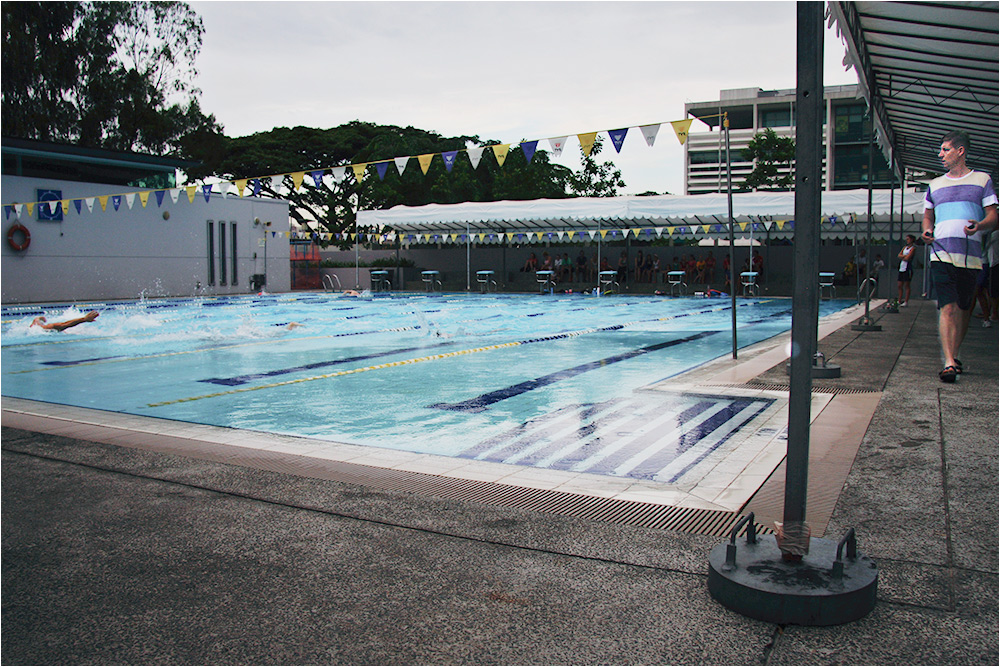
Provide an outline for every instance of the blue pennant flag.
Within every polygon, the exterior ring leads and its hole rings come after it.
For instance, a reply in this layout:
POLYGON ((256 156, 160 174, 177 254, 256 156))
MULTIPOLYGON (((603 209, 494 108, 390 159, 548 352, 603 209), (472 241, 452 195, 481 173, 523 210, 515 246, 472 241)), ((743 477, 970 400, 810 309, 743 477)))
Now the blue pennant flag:
MULTIPOLYGON (((154 192, 158 208, 161 207, 163 202, 166 191, 162 190, 158 190, 154 192)), ((79 211, 79 204, 78 209, 79 211)))
POLYGON ((376 170, 380 180, 384 180, 385 174, 387 173, 387 169, 389 164, 388 162, 380 162, 375 164, 376 170))
POLYGON ((210 197, 212 190, 212 184, 202 185, 203 194, 206 202, 210 201, 210 197))
POLYGON ((530 163, 535 152, 537 147, 538 141, 536 140, 532 140, 534 141, 524 142, 520 144, 523 153, 525 157, 527 163, 530 163))
POLYGON ((442 155, 447 170, 449 173, 452 169, 455 163, 458 151, 451 151, 443 152, 442 155))
POLYGON ((609 136, 617 152, 620 153, 620 151, 628 131, 628 127, 623 129, 613 130, 608 131, 609 136))
POLYGON ((310 172, 310 174, 314 181, 315 187, 320 188, 322 185, 322 180, 325 170, 318 170, 310 172))
POLYGON ((256 197, 260 193, 262 185, 260 179, 252 179, 251 184, 252 182, 252 195, 256 197))
POLYGON ((79 199, 74 199, 73 202, 74 205, 78 214, 82 214, 82 208, 83 200, 79 199))
POLYGON ((120 205, 122 200, 122 195, 113 195, 112 200, 113 206, 116 211, 119 210, 120 205))

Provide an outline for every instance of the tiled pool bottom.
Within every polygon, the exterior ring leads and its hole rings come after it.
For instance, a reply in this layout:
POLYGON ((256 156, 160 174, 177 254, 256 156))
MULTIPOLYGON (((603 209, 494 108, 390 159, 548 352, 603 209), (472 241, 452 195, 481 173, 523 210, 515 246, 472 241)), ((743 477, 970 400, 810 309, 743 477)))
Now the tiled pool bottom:
MULTIPOLYGON (((738 362, 724 357, 685 375, 635 392, 615 406, 606 406, 607 415, 618 414, 618 421, 633 416, 630 427, 607 418, 592 429, 606 433, 610 445, 621 444, 617 452, 645 443, 652 427, 643 415, 664 404, 666 396, 703 403, 715 414, 738 405, 751 408, 736 428, 703 432, 696 446, 687 447, 686 461, 677 460, 679 468, 653 479, 636 480, 568 469, 548 469, 495 461, 504 448, 475 452, 476 458, 456 458, 201 425, 9 398, 2 399, 4 426, 287 473, 398 489, 420 493, 492 502, 501 497, 531 498, 530 509, 554 507, 567 498, 593 500, 594 512, 617 511, 628 503, 643 510, 692 510, 728 516, 744 507, 784 458, 786 446, 783 436, 787 421, 787 393, 736 387, 786 359, 787 333, 741 351, 738 362)), ((833 395, 813 395, 814 444, 824 448, 823 438, 836 441, 836 447, 857 446, 879 397, 865 397, 865 406, 847 405, 854 412, 845 418, 833 395), (854 431, 843 433, 843 425, 854 424, 854 431), (816 429, 820 420, 831 426, 816 429)), ((851 322, 859 315, 856 307, 821 321, 819 338, 851 322)), ((550 430, 559 416, 547 415, 526 427, 550 430)), ((551 446, 544 455, 552 457, 559 449, 551 446)))

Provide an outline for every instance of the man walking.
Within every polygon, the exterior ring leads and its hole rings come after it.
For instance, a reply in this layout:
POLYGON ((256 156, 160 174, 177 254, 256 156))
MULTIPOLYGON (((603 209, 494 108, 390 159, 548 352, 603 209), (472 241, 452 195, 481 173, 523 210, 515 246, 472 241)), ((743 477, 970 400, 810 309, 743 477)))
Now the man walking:
POLYGON ((942 382, 954 383, 963 366, 956 356, 968 329, 974 301, 977 274, 981 267, 982 244, 986 235, 998 226, 997 197, 994 185, 987 174, 969 169, 966 162, 971 140, 965 132, 955 131, 943 136, 939 156, 947 172, 930 183, 925 199, 925 210, 922 225, 924 242, 932 246, 930 269, 936 293, 939 312, 939 333, 945 367, 938 374, 942 382))

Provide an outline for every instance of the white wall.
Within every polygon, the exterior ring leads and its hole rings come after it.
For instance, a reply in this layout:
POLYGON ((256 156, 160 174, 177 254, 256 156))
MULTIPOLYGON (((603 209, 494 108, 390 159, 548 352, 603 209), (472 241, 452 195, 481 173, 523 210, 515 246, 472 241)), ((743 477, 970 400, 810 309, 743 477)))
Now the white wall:
MULTIPOLYGON (((268 292, 284 292, 290 290, 289 243, 284 233, 289 229, 287 202, 213 194, 207 203, 200 192, 191 203, 183 190, 175 205, 168 194, 159 208, 152 193, 144 209, 137 195, 130 210, 124 200, 117 212, 109 201, 105 212, 95 200, 92 213, 84 205, 79 215, 71 203, 61 222, 39 221, 37 208, 30 216, 25 206, 19 220, 4 216, 4 233, 18 220, 29 230, 32 241, 27 249, 18 253, 3 241, 0 298, 4 304, 137 298, 141 296, 181 296, 249 293, 251 275, 266 272, 268 292), (215 285, 209 285, 208 221, 215 222, 215 285), (226 285, 221 284, 218 223, 226 222, 226 285), (236 223, 237 253, 235 284, 233 278, 231 223, 236 223), (255 218, 273 223, 268 227, 254 224, 255 218), (266 248, 259 243, 267 235, 266 248)), ((37 188, 61 190, 63 200, 129 192, 128 187, 17 177, 4 175, 2 181, 1 203, 34 202, 37 188)))

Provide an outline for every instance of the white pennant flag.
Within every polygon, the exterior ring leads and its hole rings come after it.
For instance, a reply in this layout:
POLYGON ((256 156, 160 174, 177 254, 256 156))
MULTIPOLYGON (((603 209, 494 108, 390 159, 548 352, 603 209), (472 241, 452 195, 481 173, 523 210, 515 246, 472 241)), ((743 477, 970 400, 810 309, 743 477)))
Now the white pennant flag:
MULTIPOLYGON (((181 190, 180 188, 174 188, 169 190, 169 195, 173 203, 176 204, 178 200, 181 190)), ((88 205, 92 207, 92 203, 88 205)))
POLYGON ((132 209, 134 200, 135 198, 135 193, 129 193, 124 196, 129 209, 132 209))
POLYGON ((19 218, 21 214, 24 207, 24 204, 19 204, 15 203, 14 206, 15 215, 18 219, 19 218))
POLYGON ((551 138, 548 139, 554 157, 560 157, 565 146, 567 138, 567 136, 551 138))
POLYGON ((93 211, 93 207, 95 202, 95 198, 94 197, 84 198, 84 202, 88 208, 88 212, 92 213, 93 211))
POLYGON ((477 168, 482 156, 484 149, 483 147, 478 147, 476 148, 471 148, 467 149, 467 153, 470 161, 474 170, 477 168))
POLYGON ((270 187, 276 192, 280 193, 281 189, 281 185, 283 180, 283 175, 275 175, 270 178, 270 187))
POLYGON ((660 128, 660 124, 640 126, 640 129, 645 139, 648 146, 653 147, 658 131, 660 128))
POLYGON ((340 181, 346 179, 346 167, 340 166, 342 167, 335 167, 331 169, 331 175, 335 181, 340 181))
POLYGON ((408 157, 399 157, 393 158, 399 175, 402 176, 410 158, 408 157))

